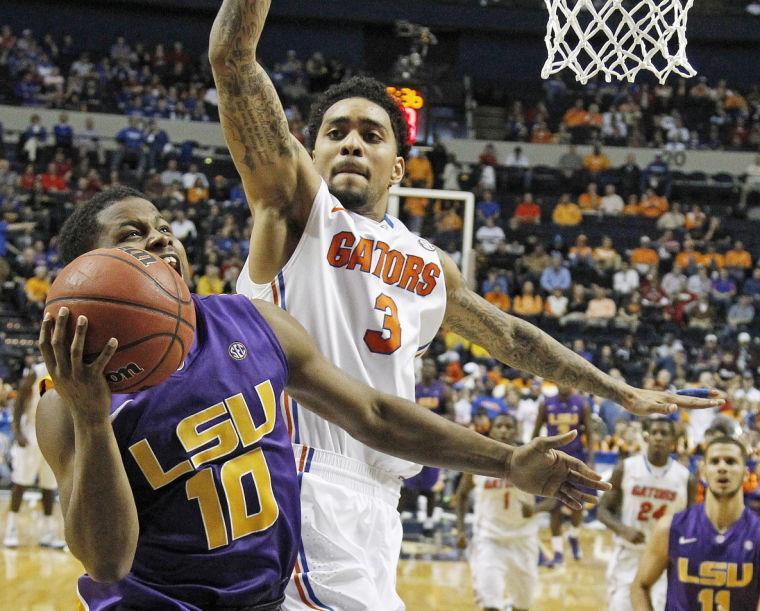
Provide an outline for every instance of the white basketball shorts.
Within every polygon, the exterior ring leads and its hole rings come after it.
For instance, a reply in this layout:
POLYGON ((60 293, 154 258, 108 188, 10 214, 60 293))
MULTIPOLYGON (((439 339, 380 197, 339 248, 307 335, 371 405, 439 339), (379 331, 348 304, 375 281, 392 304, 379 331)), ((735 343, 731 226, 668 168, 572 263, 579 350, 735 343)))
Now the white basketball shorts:
POLYGON ((56 480, 50 467, 43 457, 38 445, 30 440, 24 448, 15 443, 12 445, 11 452, 12 471, 11 480, 13 484, 27 487, 32 486, 39 476, 39 487, 48 490, 53 490, 57 488, 56 480))
MULTIPOLYGON (((623 611, 632 611, 630 589, 635 578, 643 551, 618 544, 614 546, 612 557, 606 573, 608 597, 608 608, 623 611)), ((667 589, 667 577, 664 572, 659 580, 655 583, 651 590, 651 602, 655 611, 661 611, 665 608, 667 589)))

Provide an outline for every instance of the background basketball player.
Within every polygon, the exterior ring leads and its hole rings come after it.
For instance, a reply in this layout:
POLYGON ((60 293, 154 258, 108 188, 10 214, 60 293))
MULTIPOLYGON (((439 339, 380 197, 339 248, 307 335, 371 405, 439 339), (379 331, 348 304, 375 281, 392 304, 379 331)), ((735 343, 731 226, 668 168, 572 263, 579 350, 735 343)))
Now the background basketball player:
MULTIPOLYGON (((308 150, 289 133, 287 119, 275 88, 255 55, 271 2, 256 0, 225 0, 212 27, 209 55, 218 94, 222 128, 254 217, 250 253, 238 281, 237 292, 272 301, 291 312, 315 339, 320 350, 338 366, 367 383, 412 400, 413 396, 413 358, 432 342, 441 323, 486 349, 496 358, 517 368, 612 399, 637 414, 674 410, 676 406, 708 406, 706 401, 635 389, 611 378, 530 324, 501 312, 468 288, 453 260, 386 214, 389 187, 402 181, 408 149, 406 116, 379 81, 357 77, 331 88, 315 102, 308 124, 308 150)), ((286 608, 399 609, 404 606, 395 592, 396 567, 400 551, 401 527, 396 510, 400 480, 417 472, 418 466, 373 452, 343 431, 289 401, 284 402, 296 454, 313 447, 315 456, 301 480, 302 532, 301 567, 289 589, 286 608), (299 590, 294 580, 301 579, 310 587, 299 590)))
MULTIPOLYGON (((587 399, 574 392, 572 388, 560 386, 556 395, 544 398, 540 405, 533 432, 533 438, 538 437, 543 426, 546 425, 547 435, 554 435, 561 431, 565 433, 572 430, 577 431, 577 435, 567 450, 572 456, 588 464, 593 464, 593 455, 594 441, 590 407, 587 399)), ((561 504, 556 504, 551 511, 550 526, 552 538, 553 559, 546 564, 550 566, 563 563, 562 515, 564 510, 561 504)), ((568 539, 574 559, 579 561, 581 554, 578 528, 583 520, 583 509, 576 509, 570 513, 571 526, 568 533, 568 539)))
MULTIPOLYGON (((552 500, 544 500, 537 506, 533 495, 523 492, 504 480, 485 477, 464 473, 455 496, 460 548, 466 546, 465 517, 470 492, 475 489, 473 531, 468 556, 477 603, 487 611, 502 611, 511 598, 513 611, 526 610, 532 606, 535 600, 538 583, 538 559, 539 555, 538 522, 533 517, 538 510, 548 509, 554 505, 552 500)), ((493 419, 489 432, 489 438, 512 444, 518 440, 517 418, 509 414, 500 414, 493 419)))
MULTIPOLYGON (((631 609, 630 596, 630 587, 635 577, 645 544, 649 539, 657 521, 666 514, 670 515, 693 503, 696 491, 696 480, 683 465, 671 458, 671 453, 675 450, 676 432, 675 423, 667 418, 649 418, 644 421, 644 438, 647 443, 646 452, 637 454, 626 459, 615 468, 610 479, 613 489, 603 495, 598 512, 598 519, 615 533, 615 545, 607 573, 608 608, 623 611, 631 609)), ((663 576, 651 589, 653 608, 659 611, 665 608, 666 580, 663 576)))
POLYGON ((58 535, 57 522, 53 515, 56 487, 56 482, 53 474, 38 445, 35 422, 37 408, 41 395, 53 385, 43 362, 29 366, 20 385, 14 409, 12 427, 14 439, 11 451, 12 467, 12 490, 3 543, 6 547, 13 548, 19 546, 19 536, 17 518, 22 503, 24 491, 37 482, 41 490, 43 510, 42 533, 39 539, 40 546, 62 549, 65 544, 58 535))
POLYGON ((710 442, 705 451, 707 491, 705 504, 696 504, 672 516, 664 516, 656 525, 640 563, 631 591, 632 606, 637 611, 653 610, 651 595, 652 588, 666 569, 668 582, 666 610, 699 609, 703 611, 728 611, 735 609, 754 611, 760 607, 760 519, 745 506, 742 485, 748 474, 746 450, 740 442, 730 437, 720 437, 710 442))

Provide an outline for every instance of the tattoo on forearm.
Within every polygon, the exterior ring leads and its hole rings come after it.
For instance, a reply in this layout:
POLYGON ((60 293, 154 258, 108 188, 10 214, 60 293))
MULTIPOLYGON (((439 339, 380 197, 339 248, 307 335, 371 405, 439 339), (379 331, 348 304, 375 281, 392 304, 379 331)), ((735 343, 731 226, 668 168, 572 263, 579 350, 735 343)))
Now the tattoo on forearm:
POLYGON ((451 301, 446 319, 447 325, 454 331, 487 349, 497 359, 511 366, 548 379, 556 383, 616 399, 619 395, 615 383, 582 357, 567 348, 537 327, 521 319, 508 316, 470 291, 454 291, 448 296, 451 301))
POLYGON ((266 72, 256 61, 256 48, 268 11, 270 2, 258 0, 225 0, 213 27, 210 43, 212 56, 221 58, 219 62, 213 62, 215 79, 220 99, 220 113, 225 133, 234 156, 251 172, 263 165, 270 165, 280 158, 293 156, 295 152, 287 121, 276 91, 266 72))

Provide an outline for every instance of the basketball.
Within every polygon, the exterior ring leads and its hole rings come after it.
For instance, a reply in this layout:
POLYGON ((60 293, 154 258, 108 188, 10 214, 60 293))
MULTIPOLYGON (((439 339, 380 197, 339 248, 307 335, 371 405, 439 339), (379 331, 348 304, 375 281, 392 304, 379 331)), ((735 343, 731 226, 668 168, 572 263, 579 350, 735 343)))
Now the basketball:
POLYGON ((63 269, 51 287, 44 310, 55 319, 61 307, 69 307, 68 342, 73 338, 77 318, 81 315, 87 316, 88 324, 84 353, 85 363, 94 360, 113 336, 119 343, 117 351, 104 371, 111 390, 118 393, 136 392, 159 384, 180 367, 192 343, 195 330, 195 311, 187 285, 167 262, 143 250, 124 247, 93 250, 79 257, 63 269))

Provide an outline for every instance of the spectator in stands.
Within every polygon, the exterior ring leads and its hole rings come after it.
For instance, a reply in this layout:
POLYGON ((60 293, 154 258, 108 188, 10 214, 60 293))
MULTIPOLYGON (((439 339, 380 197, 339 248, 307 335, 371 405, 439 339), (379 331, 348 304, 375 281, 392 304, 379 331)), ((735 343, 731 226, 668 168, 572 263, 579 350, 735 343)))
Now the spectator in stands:
POLYGON ((145 169, 146 159, 144 155, 143 147, 145 143, 145 135, 143 130, 140 125, 140 120, 136 117, 130 117, 128 121, 128 126, 119 131, 116 136, 116 140, 119 146, 113 157, 111 167, 111 171, 119 171, 123 163, 127 163, 132 169, 136 170, 138 176, 142 176, 145 169))
POLYGON ((546 267, 542 272, 540 276, 540 286, 543 291, 550 293, 557 289, 565 292, 569 290, 572 282, 570 271, 564 267, 562 257, 558 254, 551 256, 551 265, 546 267))
POLYGON ((682 269, 678 264, 674 264, 671 270, 664 275, 661 281, 661 288, 666 295, 672 300, 677 294, 686 289, 688 280, 682 269))
POLYGON ((674 201, 671 208, 663 213, 657 220, 656 227, 661 230, 667 230, 676 231, 684 229, 685 217, 681 211, 680 203, 674 201))
POLYGON ((725 312, 729 305, 733 300, 737 292, 736 282, 729 276, 727 269, 721 269, 718 274, 718 277, 711 281, 710 295, 713 302, 720 308, 720 312, 725 312))
POLYGON ((478 247, 484 254, 488 255, 496 251, 498 244, 504 242, 506 236, 502 228, 496 224, 494 217, 488 217, 483 225, 475 232, 475 237, 478 247))
POLYGON ((580 224, 582 220, 582 214, 580 208, 576 203, 572 202, 568 193, 563 193, 560 198, 552 213, 552 220, 555 225, 566 226, 576 226, 580 224))
POLYGON ((216 265, 205 265, 204 274, 199 277, 196 282, 196 293, 200 296, 205 296, 217 294, 221 294, 223 291, 223 282, 220 276, 219 269, 216 265))
POLYGON ((42 124, 40 116, 35 114, 30 117, 30 123, 26 128, 19 139, 20 151, 20 156, 25 160, 31 163, 35 163, 44 150, 47 143, 47 131, 42 124))
POLYGON ((590 153, 584 158, 583 165, 586 171, 593 177, 597 177, 604 172, 609 169, 610 165, 609 159, 605 153, 603 153, 599 145, 594 145, 592 152, 590 153))
POLYGON ((688 327, 692 329, 698 329, 706 331, 713 331, 716 315, 716 311, 710 302, 707 295, 700 295, 697 301, 691 303, 687 309, 688 319, 688 327))
POLYGON ((752 267, 752 258, 750 254, 744 247, 743 241, 737 239, 734 243, 733 248, 725 253, 725 267, 733 278, 740 281, 744 279, 746 275, 752 267))
POLYGON ((617 328, 626 329, 634 333, 637 331, 639 325, 642 312, 642 301, 640 292, 635 290, 629 295, 624 297, 615 317, 615 324, 617 328))
POLYGON ((451 241, 455 242, 461 239, 461 233, 463 225, 463 221, 461 216, 458 211, 458 202, 455 202, 443 210, 439 216, 436 225, 437 229, 436 242, 445 244, 451 241))
POLYGON ((613 276, 613 288, 616 293, 622 295, 628 295, 640 287, 640 279, 639 274, 635 268, 633 268, 629 262, 623 260, 621 263, 621 268, 613 276))
POLYGON ((755 302, 760 301, 760 267, 755 267, 752 271, 752 276, 745 281, 742 286, 742 294, 751 296, 755 302))
POLYGON ((177 182, 182 183, 182 173, 178 169, 178 164, 176 159, 172 158, 168 160, 166 169, 161 174, 161 182, 164 186, 168 187, 177 182))
POLYGON ((667 201, 664 197, 660 196, 652 189, 647 189, 644 196, 641 199, 639 203, 639 214, 647 218, 656 219, 663 215, 668 209, 668 205, 667 201))
POLYGON ((602 200, 597 191, 597 183, 592 182, 588 184, 586 191, 579 196, 578 203, 583 215, 594 215, 598 214, 602 200))
POLYGON ((208 178, 204 173, 200 171, 196 163, 191 163, 187 172, 182 175, 182 184, 185 189, 189 189, 197 184, 197 181, 200 180, 203 187, 208 188, 209 184, 208 178))
POLYGON ((443 170, 442 180, 443 180, 442 188, 446 190, 452 190, 456 191, 460 190, 459 176, 461 172, 461 167, 457 160, 456 156, 452 153, 449 153, 448 158, 443 170))
MULTIPOLYGON (((428 158, 418 149, 414 147, 410 158, 407 163, 406 171, 403 183, 406 187, 429 189, 433 187, 434 177, 432 166, 428 158)), ((410 217, 408 221, 410 230, 415 233, 419 233, 422 227, 422 223, 429 200, 425 198, 409 197, 405 199, 404 209, 410 217)))
POLYGON ((601 244, 593 250, 593 263, 597 270, 604 276, 609 277, 621 267, 621 258, 619 254, 614 248, 612 240, 609 236, 603 236, 601 244))
POLYGON ((696 272, 699 265, 703 263, 703 256, 701 252, 695 250, 695 241, 688 237, 684 242, 683 250, 676 256, 675 263, 678 265, 688 273, 692 274, 696 272))
POLYGON ((569 301, 567 297, 561 289, 557 288, 545 299, 544 317, 558 321, 567 314, 569 301))
POLYGON ((525 193, 522 199, 516 208, 513 216, 511 220, 510 226, 514 229, 521 226, 532 225, 538 225, 541 221, 541 209, 539 204, 535 202, 531 193, 525 193))
POLYGON ((707 220, 706 214, 702 211, 701 206, 697 204, 693 204, 691 208, 685 213, 684 227, 686 231, 694 233, 693 232, 701 231, 704 227, 707 220))
POLYGON ((484 147, 479 156, 479 163, 484 165, 495 166, 498 164, 497 153, 495 146, 491 143, 487 143, 484 147))
POLYGON ((603 288, 597 285, 592 285, 593 297, 589 301, 585 313, 585 321, 588 326, 605 326, 615 317, 617 309, 615 302, 608 296, 603 288))
POLYGON ((209 190, 209 198, 217 202, 225 202, 231 200, 231 194, 229 184, 227 178, 222 175, 216 175, 213 180, 209 190))
POLYGON ((489 190, 484 190, 481 199, 477 203, 475 207, 477 219, 480 223, 484 223, 488 219, 498 220, 501 214, 502 207, 500 203, 494 200, 493 191, 489 190))
POLYGON ((101 145, 101 140, 100 135, 95 128, 93 117, 85 117, 85 129, 76 134, 74 141, 75 146, 78 152, 79 158, 87 158, 92 165, 101 165, 104 161, 104 157, 101 145))
POLYGON ((708 274, 708 271, 704 264, 699 264, 696 268, 696 272, 689 277, 687 284, 687 290, 699 297, 705 297, 709 296, 712 286, 712 282, 708 274))
POLYGON ((562 155, 558 161, 557 166, 563 176, 566 185, 570 185, 574 183, 578 175, 583 168, 583 159, 577 152, 575 145, 570 145, 567 152, 562 155))
POLYGON ((515 296, 512 311, 514 315, 532 322, 536 324, 543 311, 543 300, 540 295, 534 294, 534 284, 530 281, 526 281, 523 285, 521 294, 515 296))
POLYGON ((633 154, 628 154, 626 158, 626 162, 616 171, 619 179, 621 195, 626 198, 633 194, 637 194, 640 192, 641 176, 641 171, 633 154))
MULTIPOLYGON (((518 271, 528 274, 531 278, 536 280, 540 279, 544 270, 551 265, 553 260, 552 256, 547 253, 543 243, 536 242, 532 252, 519 258, 517 262, 518 271)), ((562 259, 560 255, 559 261, 560 268, 562 263, 562 259)), ((542 285, 542 290, 547 290, 542 285)))
POLYGON ((648 164, 642 173, 640 190, 643 192, 650 188, 654 190, 659 194, 667 198, 670 194, 672 176, 668 165, 661 152, 657 152, 653 161, 648 164))
POLYGON ((756 154, 752 163, 746 168, 745 173, 746 177, 742 188, 740 202, 740 207, 746 207, 748 198, 751 192, 752 193, 760 190, 760 154, 756 154))
POLYGON ((571 297, 567 305, 567 312, 560 320, 560 325, 565 326, 571 323, 582 323, 585 319, 585 314, 587 307, 587 303, 586 292, 582 284, 575 282, 572 286, 571 297))
POLYGON ((35 317, 40 316, 45 306, 45 301, 50 288, 50 284, 47 267, 43 265, 38 265, 34 270, 34 275, 26 280, 24 287, 24 291, 30 316, 35 317))
POLYGON ((755 308, 752 302, 752 298, 747 295, 742 295, 737 302, 730 306, 727 313, 727 321, 731 332, 743 331, 753 322, 755 315, 755 308))
POLYGON ((494 283, 489 291, 484 294, 484 298, 490 303, 499 309, 504 312, 509 312, 510 306, 510 301, 509 297, 502 289, 501 285, 498 283, 494 283))
POLYGON ((510 178, 512 178, 526 190, 530 189, 532 177, 530 160, 521 147, 517 146, 507 156, 505 160, 505 166, 509 172, 510 178))
POLYGON ((538 120, 531 129, 530 142, 534 144, 547 144, 553 142, 553 136, 546 122, 542 120, 538 120))
POLYGON ((601 199, 599 210, 603 215, 610 216, 619 216, 623 214, 624 204, 622 197, 616 193, 616 188, 614 184, 608 184, 605 188, 605 194, 601 199))
POLYGON ((627 141, 628 131, 628 126, 623 115, 619 110, 617 105, 613 104, 603 115, 603 121, 601 133, 605 144, 616 146, 625 146, 627 141))
POLYGON ((497 269, 490 269, 488 272, 486 277, 483 281, 481 287, 481 293, 484 294, 492 290, 495 285, 498 284, 503 292, 508 294, 508 281, 506 276, 497 269))
POLYGON ((149 119, 145 134, 145 141, 147 148, 147 168, 156 168, 159 164, 163 162, 165 155, 171 152, 171 146, 167 132, 158 125, 156 119, 149 119))
POLYGON ((187 189, 186 198, 187 203, 194 205, 207 201, 209 197, 209 190, 207 184, 205 186, 201 177, 197 177, 193 186, 187 189))
POLYGON ((73 129, 69 123, 69 117, 67 113, 61 113, 59 117, 59 122, 53 127, 53 134, 55 142, 55 147, 59 149, 63 149, 67 155, 71 155, 74 142, 74 133, 73 129))
POLYGON ((576 238, 576 242, 570 249, 568 255, 569 261, 572 267, 593 267, 593 250, 588 244, 588 237, 584 234, 579 234, 576 238))
POLYGON ((56 167, 56 164, 51 162, 47 167, 47 171, 40 176, 40 186, 43 193, 53 196, 62 196, 67 195, 70 191, 66 178, 58 174, 56 167))
POLYGON ((638 216, 640 213, 639 199, 636 194, 632 193, 628 197, 626 204, 623 209, 623 215, 628 216, 638 216))
POLYGON ((629 257, 631 265, 641 274, 646 274, 652 270, 656 270, 659 263, 659 256, 656 251, 652 246, 651 239, 647 236, 641 236, 638 247, 632 250, 629 257))

